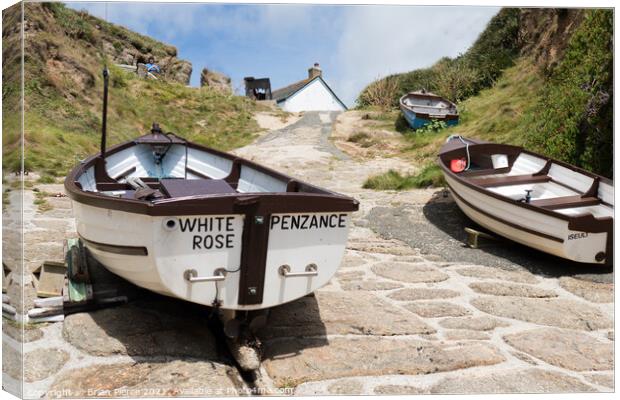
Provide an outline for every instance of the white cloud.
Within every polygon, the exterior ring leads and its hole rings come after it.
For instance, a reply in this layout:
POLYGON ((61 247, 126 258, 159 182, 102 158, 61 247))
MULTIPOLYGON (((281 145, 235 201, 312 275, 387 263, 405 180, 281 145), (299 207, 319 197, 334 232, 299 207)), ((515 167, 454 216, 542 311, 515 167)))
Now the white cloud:
MULTIPOLYGON (((264 43, 266 47, 255 51, 269 51, 274 63, 266 75, 276 82, 286 84, 291 82, 281 82, 285 76, 303 78, 305 71, 282 70, 287 68, 296 69, 319 60, 324 68, 327 81, 347 105, 353 105, 358 94, 368 83, 382 76, 429 66, 445 55, 453 57, 468 49, 493 15, 499 11, 499 7, 434 6, 344 6, 340 7, 313 5, 227 5, 191 3, 132 3, 107 3, 107 20, 179 47, 179 53, 182 58, 189 52, 195 56, 202 51, 202 40, 217 41, 218 46, 206 61, 208 65, 221 65, 225 70, 227 61, 244 62, 249 54, 232 54, 247 50, 256 43, 264 43), (292 53, 304 60, 291 59, 292 53), (244 49, 237 48, 241 44, 247 44, 244 49), (193 46, 191 50, 182 46, 193 46)), ((84 9, 101 18, 106 18, 106 4, 101 2, 67 3, 71 8, 84 9)), ((242 76, 253 75, 255 66, 248 64, 245 69, 242 76)), ((204 65, 193 65, 196 71, 204 65)), ((202 61, 189 59, 197 64, 202 61)))
POLYGON ((345 15, 342 35, 338 40, 337 53, 338 70, 333 82, 336 91, 347 104, 352 105, 358 93, 369 83, 379 77, 429 66, 444 56, 454 57, 463 52, 472 44, 491 18, 500 10, 494 7, 421 7, 393 6, 363 6, 351 8, 345 15))
POLYGON ((201 4, 176 4, 133 2, 129 3, 117 2, 67 2, 69 7, 79 10, 85 10, 93 15, 113 23, 122 25, 130 29, 143 34, 156 33, 162 41, 170 41, 187 34, 198 28, 200 20, 210 16, 203 15, 201 4))
POLYGON ((143 34, 153 34, 162 40, 171 40, 204 31, 225 33, 236 38, 260 36, 267 36, 273 39, 282 38, 283 33, 302 33, 316 28, 311 26, 311 16, 321 12, 319 8, 302 5, 238 5, 230 6, 215 4, 185 3, 156 3, 134 2, 129 3, 117 2, 67 2, 68 7, 80 10, 84 9, 91 14, 113 23, 119 24, 143 34))

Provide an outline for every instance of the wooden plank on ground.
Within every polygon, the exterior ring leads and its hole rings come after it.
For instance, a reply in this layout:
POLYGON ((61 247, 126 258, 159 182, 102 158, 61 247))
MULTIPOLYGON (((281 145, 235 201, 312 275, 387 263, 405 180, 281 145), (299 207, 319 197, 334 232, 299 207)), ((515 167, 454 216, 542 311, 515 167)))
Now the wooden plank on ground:
POLYGON ((466 227, 465 231, 467 234, 467 241, 468 245, 472 248, 479 248, 479 238, 482 238, 490 240, 496 240, 496 237, 484 232, 479 231, 472 228, 466 227))
POLYGON ((37 293, 38 297, 54 297, 62 295, 67 269, 65 263, 47 261, 42 264, 41 272, 37 289, 37 293))

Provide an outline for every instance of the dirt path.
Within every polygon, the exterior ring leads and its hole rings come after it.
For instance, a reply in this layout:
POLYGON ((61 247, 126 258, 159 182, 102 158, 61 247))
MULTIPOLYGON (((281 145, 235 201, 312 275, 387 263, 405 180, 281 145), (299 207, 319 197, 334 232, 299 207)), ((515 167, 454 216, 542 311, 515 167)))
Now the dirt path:
MULTIPOLYGON (((335 279, 313 296, 273 309, 268 328, 262 334, 265 346, 263 373, 277 387, 294 387, 297 394, 360 394, 523 392, 607 391, 613 388, 613 285, 531 272, 510 260, 496 265, 485 250, 463 249, 461 237, 440 237, 434 218, 422 210, 432 205, 439 213, 457 212, 450 197, 435 189, 388 192, 361 189, 366 177, 390 170, 411 171, 413 167, 397 157, 383 158, 351 147, 345 136, 355 134, 360 114, 306 113, 301 120, 285 129, 271 132, 252 145, 239 149, 236 153, 299 178, 357 198, 362 206, 354 217, 345 262, 335 279), (333 145, 333 136, 347 152, 333 145)), ((463 230, 458 222, 444 230, 463 230)), ((502 259, 503 254, 490 252, 493 258, 502 259)))

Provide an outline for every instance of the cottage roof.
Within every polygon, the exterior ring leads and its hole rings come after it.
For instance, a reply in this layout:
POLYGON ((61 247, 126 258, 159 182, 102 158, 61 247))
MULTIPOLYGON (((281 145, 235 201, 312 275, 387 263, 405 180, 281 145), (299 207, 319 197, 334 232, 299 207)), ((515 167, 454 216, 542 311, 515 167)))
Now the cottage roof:
POLYGON ((272 92, 272 99, 279 103, 284 101, 291 97, 298 92, 315 80, 320 80, 339 103, 343 106, 345 110, 347 109, 346 105, 342 102, 329 86, 323 79, 321 76, 316 76, 311 79, 305 79, 276 90, 272 92))
POLYGON ((312 80, 308 79, 303 80, 299 81, 284 87, 276 90, 272 92, 272 98, 278 102, 285 100, 301 89, 308 84, 312 80))

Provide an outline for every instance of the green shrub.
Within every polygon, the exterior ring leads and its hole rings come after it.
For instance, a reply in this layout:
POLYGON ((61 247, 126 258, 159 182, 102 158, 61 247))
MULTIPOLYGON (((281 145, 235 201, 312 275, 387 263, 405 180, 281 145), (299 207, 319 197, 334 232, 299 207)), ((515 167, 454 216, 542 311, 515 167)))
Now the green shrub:
POLYGON ((38 180, 37 183, 44 184, 48 184, 55 183, 56 181, 55 177, 45 174, 46 175, 42 175, 38 180))
POLYGON ((445 186, 445 180, 442 172, 439 166, 435 163, 431 163, 426 165, 418 174, 414 175, 413 183, 415 187, 421 188, 430 187, 441 187, 445 186))
MULTIPOLYGON (((401 74, 391 75, 370 84, 361 92, 356 101, 359 107, 366 107, 380 104, 375 101, 378 97, 370 95, 376 88, 380 81, 396 81, 398 89, 391 96, 391 105, 397 108, 399 99, 403 94, 413 91, 423 89, 439 94, 454 101, 461 101, 476 94, 481 90, 492 86, 503 70, 513 65, 520 52, 519 31, 519 21, 520 9, 514 8, 504 8, 495 16, 491 20, 485 29, 466 53, 453 59, 446 57, 440 60, 432 67, 415 70, 401 74)), ((382 103, 387 97, 380 97, 382 103)))
POLYGON ((118 67, 112 63, 108 63, 108 67, 110 75, 110 83, 113 88, 124 88, 128 86, 128 81, 135 78, 135 74, 126 71, 118 67))
POLYGON ((409 124, 402 113, 400 113, 397 117, 394 124, 394 127, 397 132, 404 133, 410 133, 414 132, 414 131, 409 124))
POLYGON ((89 17, 86 11, 75 12, 72 10, 67 9, 65 5, 61 3, 54 2, 52 3, 44 3, 44 5, 53 12, 56 20, 69 36, 77 39, 81 39, 94 44, 96 41, 92 25, 89 20, 89 17))
POLYGON ((114 41, 113 44, 113 46, 117 52, 117 53, 121 53, 123 49, 124 46, 123 45, 120 41, 114 41))
POLYGON ((350 136, 347 140, 347 141, 355 143, 361 142, 370 138, 370 136, 368 133, 364 132, 359 132, 350 136))
POLYGON ((363 185, 364 188, 378 190, 405 190, 413 188, 440 187, 445 185, 445 181, 442 173, 439 167, 435 164, 428 164, 418 173, 414 175, 402 175, 398 172, 394 170, 390 170, 386 173, 368 178, 363 185))
POLYGON ((447 124, 443 121, 439 120, 431 120, 429 123, 420 128, 416 130, 415 129, 415 134, 437 133, 447 128, 447 124))
POLYGON ((583 22, 573 35, 563 58, 559 64, 552 72, 544 87, 536 115, 530 118, 531 122, 525 129, 527 146, 542 153, 608 177, 613 177, 613 11, 600 9, 587 10, 583 22))

